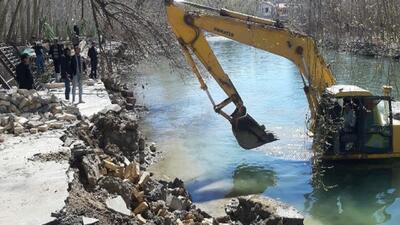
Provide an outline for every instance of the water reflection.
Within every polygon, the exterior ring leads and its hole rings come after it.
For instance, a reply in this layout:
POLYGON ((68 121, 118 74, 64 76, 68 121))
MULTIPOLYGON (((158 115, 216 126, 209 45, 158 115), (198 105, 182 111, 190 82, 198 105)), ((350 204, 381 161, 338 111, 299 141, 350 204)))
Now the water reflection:
POLYGON ((259 166, 243 164, 240 164, 234 171, 231 178, 216 178, 212 176, 200 179, 195 179, 186 183, 187 188, 192 195, 193 201, 198 202, 203 202, 211 200, 234 197, 253 194, 260 194, 264 192, 269 188, 275 186, 277 182, 277 174, 271 169, 259 166))
POLYGON ((315 187, 312 193, 305 195, 305 209, 312 217, 316 218, 324 224, 329 225, 349 224, 356 225, 395 224, 394 221, 389 222, 392 218, 392 213, 387 210, 400 196, 399 188, 400 186, 400 164, 392 162, 388 164, 378 165, 338 165, 327 170, 322 179, 323 184, 332 187, 326 191, 319 187, 315 187))
POLYGON ((324 54, 331 67, 331 68, 339 84, 353 84, 367 89, 378 95, 382 95, 382 85, 390 85, 394 86, 393 95, 396 98, 400 97, 399 83, 400 71, 400 63, 394 59, 382 57, 383 58, 375 58, 353 55, 354 54, 339 53, 332 51, 328 51, 324 54))
POLYGON ((268 189, 268 188, 276 185, 277 179, 276 174, 273 170, 258 166, 249 166, 244 164, 237 167, 233 174, 233 187, 231 191, 225 197, 233 197, 252 194, 258 194, 262 193, 268 189))

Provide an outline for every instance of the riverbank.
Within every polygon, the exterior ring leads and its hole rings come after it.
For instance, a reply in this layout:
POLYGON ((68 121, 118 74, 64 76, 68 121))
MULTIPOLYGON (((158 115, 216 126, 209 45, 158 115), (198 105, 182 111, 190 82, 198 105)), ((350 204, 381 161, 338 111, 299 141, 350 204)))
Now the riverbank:
POLYGON ((72 126, 83 116, 90 116, 99 111, 106 105, 111 104, 104 87, 102 83, 86 82, 83 95, 86 103, 75 106, 61 100, 63 96, 62 89, 52 89, 48 92, 42 92, 18 90, 3 91, 1 95, 2 106, 9 105, 0 113, 1 122, 0 163, 1 167, 0 178, 0 209, 1 213, 0 224, 44 224, 54 220, 50 214, 64 207, 64 201, 68 195, 68 184, 70 177, 68 160, 70 156, 70 149, 60 140, 65 130, 72 126))
MULTIPOLYGON (((39 93, 44 96, 49 96, 57 105, 47 110, 61 110, 51 114, 50 118, 44 118, 41 113, 38 125, 49 121, 54 117, 59 128, 42 133, 32 134, 35 128, 26 126, 34 116, 29 114, 16 117, 28 116, 27 121, 20 121, 22 128, 16 129, 22 133, 5 134, 2 146, 2 190, 8 191, 0 200, 4 213, 0 219, 3 223, 30 224, 235 224, 239 221, 243 224, 268 222, 272 224, 302 224, 302 216, 294 210, 285 210, 289 207, 275 201, 263 201, 258 198, 238 198, 229 202, 228 213, 215 218, 196 207, 192 202, 191 197, 181 180, 175 179, 168 181, 157 179, 146 169, 157 157, 162 147, 150 142, 144 137, 138 124, 140 111, 145 107, 135 105, 136 101, 132 91, 128 89, 126 84, 121 84, 119 74, 113 74, 112 78, 102 80, 105 84, 89 82, 84 86, 84 103, 75 107, 62 101, 63 93, 62 89, 55 89, 48 93, 39 93), (280 215, 281 211, 293 212, 288 215, 280 215), (254 208, 262 216, 258 217, 254 213, 254 208), (24 216, 14 217, 22 211, 24 216)), ((117 67, 126 67, 123 61, 117 67)))
MULTIPOLYGON (((131 91, 127 89, 127 85, 120 82, 119 74, 113 74, 112 79, 103 79, 113 103, 118 103, 119 109, 115 104, 113 109, 94 116, 89 120, 78 125, 80 131, 84 130, 83 134, 76 135, 73 131, 67 132, 68 139, 74 139, 92 140, 93 144, 85 141, 86 147, 85 153, 79 155, 72 164, 75 171, 75 180, 70 187, 70 194, 65 208, 58 216, 58 222, 77 220, 81 219, 75 216, 84 214, 99 219, 101 224, 126 223, 130 221, 149 224, 212 224, 227 223, 232 224, 236 221, 245 220, 244 224, 250 224, 250 220, 269 221, 273 224, 284 220, 296 224, 303 223, 300 214, 290 213, 284 216, 279 216, 277 208, 283 208, 282 204, 276 202, 271 209, 263 209, 267 213, 259 218, 240 218, 238 210, 231 210, 231 216, 226 215, 214 218, 196 207, 192 202, 189 193, 185 190, 183 182, 176 178, 166 181, 154 178, 146 169, 156 157, 159 147, 152 143, 147 143, 146 138, 142 136, 138 123, 140 119, 139 113, 145 107, 133 105, 133 110, 129 110, 135 102, 131 91), (114 201, 126 206, 115 210, 108 204, 114 201), (82 198, 89 204, 79 204, 78 200, 82 198), (129 143, 125 143, 128 137, 132 138, 129 143), (88 167, 87 162, 92 166, 88 167), (103 139, 107 139, 106 144, 103 139)), ((245 207, 249 210, 256 205, 260 205, 264 203, 255 203, 245 207)), ((122 68, 127 66, 123 63, 115 66, 122 68)), ((250 202, 250 200, 243 200, 243 202, 250 202)))
POLYGON ((329 40, 325 40, 321 42, 321 47, 325 49, 332 50, 340 52, 345 52, 353 54, 360 56, 375 57, 384 57, 391 58, 395 60, 400 60, 400 50, 399 46, 393 43, 391 45, 379 43, 363 42, 355 41, 343 40, 339 43, 334 42, 329 40))

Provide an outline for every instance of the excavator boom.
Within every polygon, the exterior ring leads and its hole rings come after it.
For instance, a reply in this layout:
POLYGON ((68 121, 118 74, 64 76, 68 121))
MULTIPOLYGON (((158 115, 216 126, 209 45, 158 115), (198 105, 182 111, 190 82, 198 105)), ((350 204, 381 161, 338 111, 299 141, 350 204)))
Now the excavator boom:
MULTIPOLYGON (((206 91, 214 107, 215 111, 229 120, 232 125, 232 129, 239 144, 247 150, 277 140, 271 132, 265 131, 264 126, 259 125, 247 112, 242 100, 234 85, 224 71, 205 37, 205 31, 214 34, 282 56, 290 60, 298 67, 303 80, 306 95, 311 113, 311 121, 315 121, 318 101, 323 91, 336 83, 329 68, 320 55, 313 39, 305 35, 295 32, 283 27, 281 23, 252 16, 224 9, 216 9, 183 1, 178 3, 171 0, 166 0, 166 10, 169 23, 181 46, 187 60, 200 83, 202 89, 206 91), (208 91, 207 86, 199 70, 194 56, 200 61, 227 95, 227 99, 217 105, 208 91), (204 10, 211 10, 212 14, 206 14, 196 11, 185 10, 184 4, 204 10), (230 103, 234 104, 236 109, 230 116, 222 110, 230 103)), ((315 128, 311 126, 311 131, 315 128)))

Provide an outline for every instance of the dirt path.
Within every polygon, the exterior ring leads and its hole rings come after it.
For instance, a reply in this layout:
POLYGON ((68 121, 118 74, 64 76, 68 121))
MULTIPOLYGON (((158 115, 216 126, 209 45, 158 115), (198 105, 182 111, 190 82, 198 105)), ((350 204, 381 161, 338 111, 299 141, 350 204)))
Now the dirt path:
MULTIPOLYGON (((63 130, 57 130, 39 134, 24 134, 20 136, 4 135, 5 142, 0 145, 0 224, 42 224, 55 220, 50 215, 64 207, 64 201, 68 195, 68 184, 69 178, 67 172, 69 168, 68 157, 65 153, 69 154, 69 149, 64 148, 60 137, 64 134, 63 130)), ((86 103, 77 105, 83 116, 90 116, 98 112, 111 103, 107 93, 102 83, 98 83, 91 86, 85 85, 83 98, 86 103)), ((53 91, 59 98, 63 99, 63 89, 57 89, 53 91)))

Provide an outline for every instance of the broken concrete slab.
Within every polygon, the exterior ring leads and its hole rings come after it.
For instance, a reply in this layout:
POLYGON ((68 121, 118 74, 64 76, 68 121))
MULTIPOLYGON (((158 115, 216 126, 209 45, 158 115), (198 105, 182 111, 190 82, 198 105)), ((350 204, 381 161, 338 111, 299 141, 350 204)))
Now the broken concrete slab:
POLYGON ((16 136, 17 134, 17 136, 23 133, 24 133, 24 128, 20 126, 15 126, 13 131, 16 136))
POLYGON ((106 106, 102 111, 101 109, 100 113, 105 114, 110 111, 117 112, 117 113, 121 111, 123 109, 117 104, 113 104, 106 106))
POLYGON ((97 183, 98 179, 100 179, 102 175, 100 171, 100 167, 101 163, 100 158, 95 154, 89 154, 85 156, 83 156, 82 162, 82 166, 88 183, 90 187, 94 187, 97 183))
POLYGON ((122 214, 129 216, 131 215, 131 212, 127 207, 125 202, 121 196, 116 196, 118 197, 112 197, 107 199, 106 202, 106 207, 109 209, 122 214))
POLYGON ((29 120, 31 121, 27 122, 27 128, 36 128, 44 124, 43 122, 35 120, 29 120))
POLYGON ((99 220, 94 218, 90 218, 88 217, 82 216, 82 219, 83 225, 93 225, 99 222, 99 220))
MULTIPOLYGON (((77 107, 78 107, 81 114, 83 116, 89 117, 96 113, 97 113, 102 110, 105 106, 107 106, 111 105, 111 101, 108 96, 108 94, 102 82, 99 82, 94 84, 94 86, 89 86, 85 85, 84 87, 83 100, 86 103, 78 104, 77 103, 77 107)), ((65 98, 64 97, 64 90, 62 89, 55 89, 50 91, 52 91, 55 95, 61 99, 65 98)))
POLYGON ((39 132, 44 132, 48 131, 49 128, 48 125, 44 124, 46 125, 39 126, 38 129, 39 132))
POLYGON ((62 129, 64 126, 64 124, 60 122, 53 122, 55 123, 50 123, 49 126, 50 129, 62 129))
POLYGON ((182 196, 178 196, 178 197, 171 194, 168 194, 166 200, 166 205, 170 208, 174 210, 185 210, 189 207, 191 203, 187 199, 182 196))
POLYGON ((39 162, 29 161, 35 154, 42 153, 56 152, 60 150, 62 143, 59 139, 59 132, 51 132, 44 137, 33 139, 29 137, 15 137, 8 135, 4 144, 6 148, 1 151, 0 160, 0 188, 1 192, 0 199, 0 224, 25 224, 29 225, 44 224, 55 219, 50 216, 52 212, 60 210, 64 205, 64 201, 68 195, 68 185, 66 175, 69 166, 68 162, 39 162))
POLYGON ((138 184, 140 187, 144 187, 149 180, 150 178, 150 173, 148 172, 143 172, 143 174, 142 174, 138 183, 138 184))
POLYGON ((232 199, 231 201, 226 207, 226 212, 230 217, 233 221, 239 221, 244 224, 257 223, 257 224, 266 223, 288 225, 303 225, 304 217, 293 207, 278 201, 271 198, 266 197, 257 195, 251 195, 232 199))

